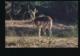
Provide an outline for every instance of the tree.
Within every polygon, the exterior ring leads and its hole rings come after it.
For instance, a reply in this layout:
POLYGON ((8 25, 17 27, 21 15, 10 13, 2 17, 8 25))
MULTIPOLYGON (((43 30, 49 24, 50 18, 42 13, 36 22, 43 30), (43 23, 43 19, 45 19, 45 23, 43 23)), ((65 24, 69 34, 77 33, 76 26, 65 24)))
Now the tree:
POLYGON ((12 4, 12 6, 8 6, 10 5, 6 6, 6 11, 7 13, 5 14, 11 14, 12 18, 16 19, 14 18, 19 19, 23 19, 27 17, 28 17, 28 11, 32 11, 30 10, 34 11, 35 7, 38 11, 39 12, 41 12, 47 15, 55 16, 56 17, 56 21, 60 22, 60 21, 65 23, 69 22, 67 23, 72 23, 72 24, 77 22, 77 19, 78 15, 77 17, 78 13, 78 1, 22 1, 24 2, 20 1, 13 1, 11 2, 7 1, 7 4, 12 4))

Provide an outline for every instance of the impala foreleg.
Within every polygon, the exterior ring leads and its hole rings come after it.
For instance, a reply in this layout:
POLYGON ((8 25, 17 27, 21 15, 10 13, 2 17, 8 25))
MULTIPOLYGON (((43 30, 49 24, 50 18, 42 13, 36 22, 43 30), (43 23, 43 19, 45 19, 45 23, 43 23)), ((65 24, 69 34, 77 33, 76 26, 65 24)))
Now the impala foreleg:
POLYGON ((38 28, 39 32, 38 30, 38 36, 41 37, 41 28, 38 28))
POLYGON ((51 38, 52 34, 52 29, 49 29, 49 35, 51 38))
POLYGON ((43 29, 43 34, 46 35, 46 29, 43 29))

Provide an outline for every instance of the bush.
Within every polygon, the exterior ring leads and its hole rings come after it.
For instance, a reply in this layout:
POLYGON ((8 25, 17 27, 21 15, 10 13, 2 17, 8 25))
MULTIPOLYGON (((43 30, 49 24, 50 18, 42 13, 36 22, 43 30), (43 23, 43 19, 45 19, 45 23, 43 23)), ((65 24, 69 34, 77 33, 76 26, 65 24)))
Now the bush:
MULTIPOLYGON (((38 34, 38 30, 36 29, 31 29, 19 28, 8 28, 4 29, 6 30, 5 34, 8 36, 37 36, 38 34)), ((71 36, 76 37, 78 37, 78 27, 77 26, 73 26, 73 28, 69 29, 62 30, 54 29, 52 34, 52 38, 53 36, 60 37, 73 37, 71 36)), ((49 36, 49 32, 48 31, 46 36, 49 36)), ((43 34, 42 32, 42 36, 45 36, 43 34)))
POLYGON ((73 26, 73 28, 62 30, 55 30, 57 31, 53 32, 53 36, 62 37, 73 37, 71 36, 76 37, 78 37, 78 27, 77 26, 73 26))
POLYGON ((75 25, 73 29, 71 30, 72 34, 72 36, 77 37, 78 37, 78 26, 75 25))

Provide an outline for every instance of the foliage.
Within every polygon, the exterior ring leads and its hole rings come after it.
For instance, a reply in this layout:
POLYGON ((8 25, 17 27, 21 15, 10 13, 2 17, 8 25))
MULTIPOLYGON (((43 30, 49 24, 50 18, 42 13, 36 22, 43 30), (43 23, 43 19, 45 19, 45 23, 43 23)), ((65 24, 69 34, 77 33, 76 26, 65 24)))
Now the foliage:
MULTIPOLYGON (((6 36, 38 36, 38 30, 36 29, 23 28, 17 28, 13 27, 15 28, 6 28, 5 30, 6 36)), ((75 26, 72 27, 74 28, 71 28, 63 30, 54 29, 52 35, 52 37, 78 37, 78 28, 76 24, 75 26)), ((49 37, 49 33, 50 32, 46 31, 47 33, 46 37, 49 37)), ((43 36, 46 36, 44 35, 43 34, 42 32, 42 35, 43 36)))
POLYGON ((54 32, 53 31, 53 36, 60 37, 73 37, 71 36, 76 37, 78 37, 78 28, 76 24, 74 27, 73 25, 73 28, 62 30, 58 30, 54 32))
POLYGON ((8 7, 5 9, 6 10, 6 14, 11 14, 11 15, 14 19, 17 18, 17 19, 20 19, 21 18, 21 19, 24 19, 24 18, 27 19, 26 17, 28 15, 24 13, 27 11, 28 8, 28 5, 30 5, 30 7, 35 7, 37 6, 42 9, 40 9, 42 11, 43 9, 45 11, 48 13, 48 15, 52 15, 52 16, 55 16, 57 18, 56 20, 62 20, 66 22, 67 21, 68 23, 75 23, 76 24, 77 20, 78 17, 77 17, 78 16, 78 1, 23 1, 23 2, 22 1, 13 1, 13 2, 10 1, 5 2, 6 4, 5 4, 5 7, 8 7), (19 12, 19 10, 22 10, 19 12), (11 6, 8 6, 11 5, 11 6), (10 3, 12 3, 10 4, 10 3), (46 8, 44 9, 44 8, 46 8), (49 9, 47 10, 47 9, 49 9), (48 11, 48 10, 50 10, 48 11), (8 2, 8 3, 7 2, 8 2), (18 12, 19 12, 19 13, 18 12), (25 16, 24 16, 25 15, 25 16))

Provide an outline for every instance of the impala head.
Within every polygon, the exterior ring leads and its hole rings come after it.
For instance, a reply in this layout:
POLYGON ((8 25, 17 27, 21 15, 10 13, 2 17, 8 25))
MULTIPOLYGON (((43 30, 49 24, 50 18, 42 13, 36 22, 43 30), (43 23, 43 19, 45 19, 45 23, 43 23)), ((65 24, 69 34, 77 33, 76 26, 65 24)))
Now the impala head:
POLYGON ((32 20, 34 20, 36 18, 36 14, 38 11, 35 7, 32 11, 32 9, 27 12, 29 13, 32 20))

